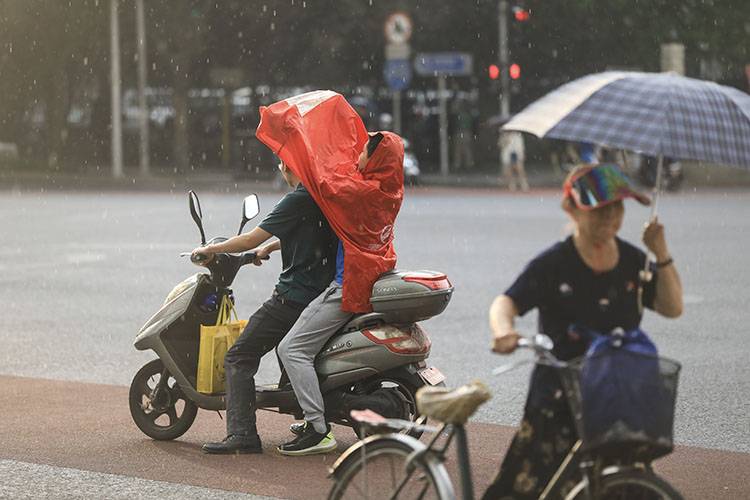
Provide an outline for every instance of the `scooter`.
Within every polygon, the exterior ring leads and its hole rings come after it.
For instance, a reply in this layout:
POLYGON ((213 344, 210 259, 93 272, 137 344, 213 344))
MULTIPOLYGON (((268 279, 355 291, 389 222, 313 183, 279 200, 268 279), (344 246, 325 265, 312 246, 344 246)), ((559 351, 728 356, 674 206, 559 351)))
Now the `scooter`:
MULTIPOLYGON (((415 391, 425 385, 443 385, 444 375, 436 368, 426 364, 431 348, 430 338, 417 322, 441 314, 452 297, 453 287, 445 274, 429 271, 393 271, 383 274, 374 285, 371 300, 373 312, 356 315, 331 338, 318 355, 315 363, 327 409, 327 420, 356 428, 357 423, 350 420, 348 413, 336 408, 328 409, 328 399, 339 394, 368 395, 382 388, 393 388, 399 391, 408 404, 409 418, 416 421, 422 419, 417 413, 415 391)), ((256 260, 254 251, 238 255, 217 253, 205 266, 208 271, 193 275, 174 287, 161 308, 146 322, 137 335, 133 345, 139 350, 153 350, 159 358, 144 365, 135 375, 129 390, 129 405, 132 418, 142 432, 155 440, 172 440, 182 435, 191 427, 199 408, 218 411, 226 408, 225 393, 203 394, 196 389, 197 372, 201 325, 215 325, 223 297, 235 300, 231 286, 240 268, 256 260)), ((301 420, 303 414, 282 366, 279 384, 256 386, 256 408, 292 415, 301 420)), ((260 210, 257 195, 251 195, 244 199, 239 235, 247 222, 257 216, 260 210)), ((189 191, 190 212, 200 232, 202 245, 206 244, 200 204, 196 193, 189 191)), ((200 256, 190 257, 195 264, 202 264, 200 256)), ((227 238, 213 238, 209 243, 223 242, 227 238)))

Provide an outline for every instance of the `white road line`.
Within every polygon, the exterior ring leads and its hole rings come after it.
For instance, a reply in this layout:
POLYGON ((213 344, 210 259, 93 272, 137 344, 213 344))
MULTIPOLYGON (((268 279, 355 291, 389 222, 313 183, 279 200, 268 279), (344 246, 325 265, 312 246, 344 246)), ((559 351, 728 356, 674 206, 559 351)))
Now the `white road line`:
POLYGON ((147 499, 174 500, 194 499, 199 500, 269 500, 273 497, 267 497, 178 484, 144 479, 127 476, 94 472, 9 460, 0 460, 0 498, 11 498, 19 500, 56 499, 92 499, 125 500, 147 499))

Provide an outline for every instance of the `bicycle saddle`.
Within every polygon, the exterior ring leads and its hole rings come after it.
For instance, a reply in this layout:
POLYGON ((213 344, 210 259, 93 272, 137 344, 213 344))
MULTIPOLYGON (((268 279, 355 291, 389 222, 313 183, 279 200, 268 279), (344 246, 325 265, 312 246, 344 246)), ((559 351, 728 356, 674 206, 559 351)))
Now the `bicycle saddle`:
POLYGON ((416 394, 416 402, 420 413, 447 424, 464 424, 473 413, 485 402, 491 398, 491 394, 485 384, 477 380, 453 390, 447 388, 426 386, 419 389, 416 394))

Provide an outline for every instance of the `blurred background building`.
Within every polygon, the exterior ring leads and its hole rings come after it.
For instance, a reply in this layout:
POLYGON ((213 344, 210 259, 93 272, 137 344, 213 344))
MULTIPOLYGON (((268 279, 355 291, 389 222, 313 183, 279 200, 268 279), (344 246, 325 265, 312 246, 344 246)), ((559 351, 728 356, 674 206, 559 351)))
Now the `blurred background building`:
MULTIPOLYGON (((175 2, 151 0, 145 2, 146 98, 150 165, 153 171, 231 170, 241 176, 271 176, 275 170, 272 155, 253 137, 258 121, 258 107, 306 90, 330 88, 347 96, 371 129, 399 127, 424 172, 440 171, 441 103, 437 79, 410 71, 397 99, 384 71, 387 64, 385 24, 398 11, 409 19, 408 64, 420 53, 466 53, 473 61, 467 74, 448 76, 444 92, 450 171, 498 171, 497 119, 504 70, 508 71, 511 113, 563 83, 588 73, 614 69, 653 71, 671 69, 747 90, 750 73, 750 3, 743 0, 566 1, 524 0, 456 2, 451 0, 252 0, 194 0, 175 2), (502 66, 499 54, 499 20, 506 15, 508 66, 502 66)), ((100 168, 106 172, 111 162, 111 2, 117 1, 121 60, 123 152, 126 169, 137 171, 139 160, 138 38, 136 32, 136 0, 2 0, 0 8, 0 141, 13 154, 16 168, 70 170, 100 168)), ((545 162, 558 146, 527 141, 528 163, 545 162)))

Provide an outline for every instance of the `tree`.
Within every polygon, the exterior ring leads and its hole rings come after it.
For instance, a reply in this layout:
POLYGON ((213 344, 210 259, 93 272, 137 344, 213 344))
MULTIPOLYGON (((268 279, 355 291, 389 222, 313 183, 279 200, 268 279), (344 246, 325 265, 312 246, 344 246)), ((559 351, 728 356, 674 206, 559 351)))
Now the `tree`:
POLYGON ((24 114, 33 108, 42 109, 44 116, 43 143, 48 165, 53 168, 58 168, 68 134, 67 123, 72 88, 91 78, 102 56, 98 42, 100 36, 104 11, 98 0, 78 0, 65 3, 39 0, 6 0, 1 7, 2 23, 7 28, 0 37, 3 49, 2 63, 2 115, 0 132, 15 142, 23 142, 24 114))

